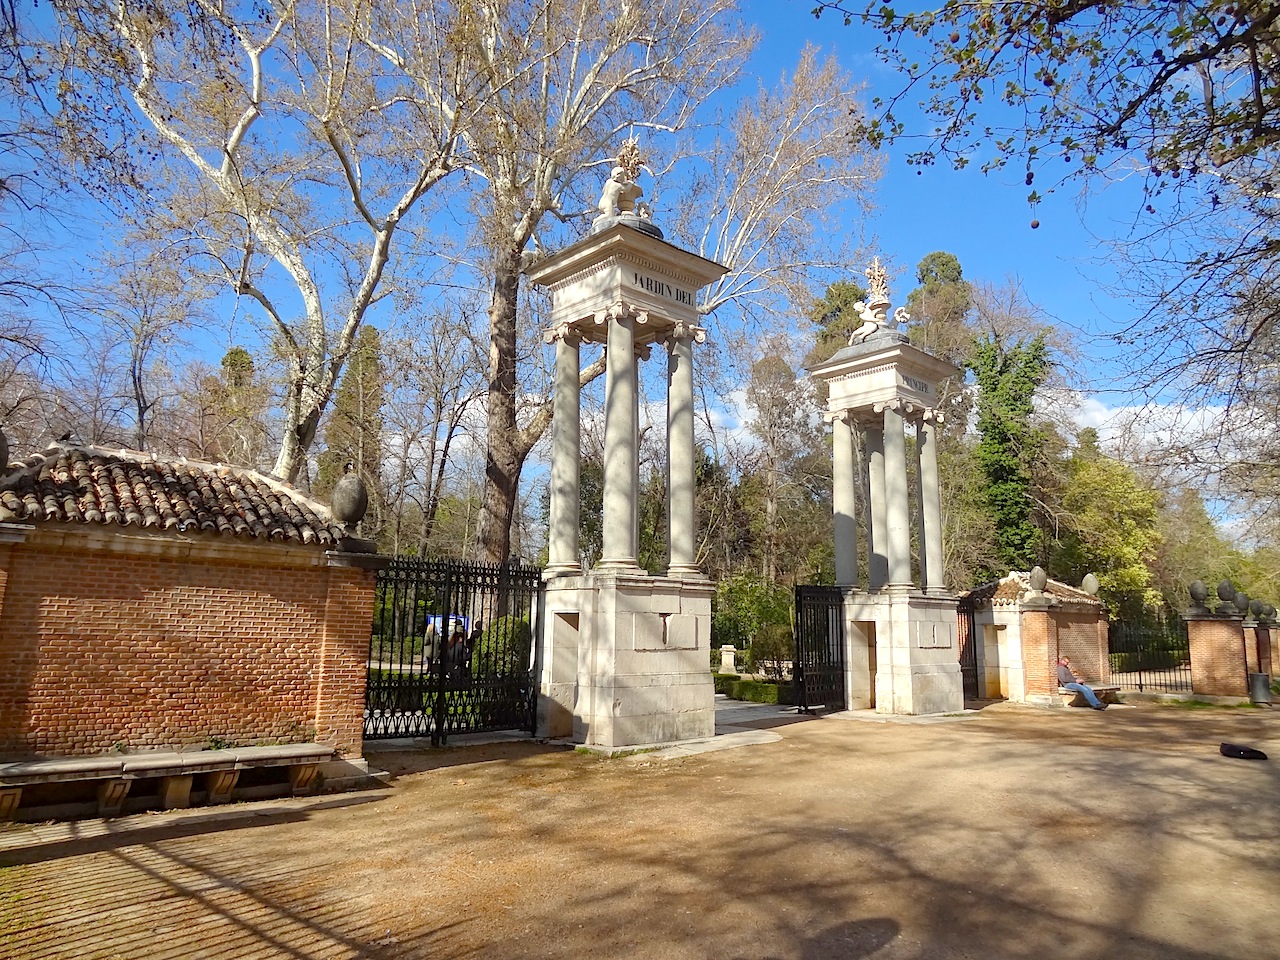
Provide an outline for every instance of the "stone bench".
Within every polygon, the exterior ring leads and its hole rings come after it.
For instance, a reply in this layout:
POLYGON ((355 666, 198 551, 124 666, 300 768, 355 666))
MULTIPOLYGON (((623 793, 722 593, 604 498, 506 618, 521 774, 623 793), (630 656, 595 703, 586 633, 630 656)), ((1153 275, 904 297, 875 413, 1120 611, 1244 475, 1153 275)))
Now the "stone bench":
POLYGON ((316 743, 290 744, 181 752, 164 752, 86 757, 47 758, 0 763, 0 820, 14 820, 21 802, 24 786, 77 781, 100 781, 97 790, 98 816, 106 817, 119 815, 133 783, 142 779, 159 779, 159 798, 164 810, 190 807, 190 796, 197 777, 201 778, 208 804, 229 803, 243 769, 287 766, 291 793, 296 796, 307 793, 313 785, 319 764, 332 758, 334 748, 316 743))
MULTIPOLYGON (((1089 686, 1102 703, 1117 703, 1120 686, 1112 684, 1095 684, 1091 682, 1085 681, 1085 685, 1089 686)), ((1088 702, 1080 692, 1068 690, 1060 686, 1057 693, 1064 698, 1064 705, 1080 707, 1088 706, 1088 702)))

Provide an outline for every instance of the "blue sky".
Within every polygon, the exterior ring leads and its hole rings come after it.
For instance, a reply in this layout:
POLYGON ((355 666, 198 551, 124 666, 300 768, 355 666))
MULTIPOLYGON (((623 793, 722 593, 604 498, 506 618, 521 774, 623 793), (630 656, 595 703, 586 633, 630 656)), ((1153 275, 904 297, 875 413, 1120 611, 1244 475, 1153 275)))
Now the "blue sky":
MULTIPOLYGON (((875 189, 877 213, 868 227, 875 237, 875 251, 897 271, 892 291, 897 302, 915 285, 915 265, 929 252, 941 250, 957 255, 969 281, 999 285, 1012 278, 1020 282, 1028 299, 1060 325, 1073 332, 1088 362, 1080 387, 1099 392, 1110 406, 1124 403, 1125 395, 1115 392, 1120 371, 1108 363, 1114 347, 1099 336, 1124 326, 1138 315, 1134 304, 1110 295, 1116 280, 1105 241, 1124 237, 1126 218, 1137 201, 1138 191, 1122 183, 1093 194, 1083 206, 1075 185, 1048 196, 1032 212, 1019 168, 983 175, 977 163, 960 172, 943 163, 922 170, 907 166, 904 147, 886 148, 884 176, 875 189)), ((879 34, 830 14, 814 19, 808 0, 744 0, 743 15, 759 26, 763 39, 749 70, 768 84, 793 65, 806 42, 836 54, 846 69, 868 87, 866 99, 897 93, 902 79, 871 53, 879 34)))

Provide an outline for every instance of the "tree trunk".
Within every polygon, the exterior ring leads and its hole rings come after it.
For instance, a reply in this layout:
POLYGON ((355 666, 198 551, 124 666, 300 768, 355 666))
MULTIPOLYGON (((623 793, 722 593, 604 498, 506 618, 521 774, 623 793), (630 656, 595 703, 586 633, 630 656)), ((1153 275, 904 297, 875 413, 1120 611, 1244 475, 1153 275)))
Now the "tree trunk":
POLYGON ((521 249, 513 243, 496 252, 493 290, 490 311, 490 346, 486 471, 477 541, 480 560, 493 563, 505 562, 510 557, 511 529, 521 472, 527 452, 523 447, 516 417, 516 331, 521 249))

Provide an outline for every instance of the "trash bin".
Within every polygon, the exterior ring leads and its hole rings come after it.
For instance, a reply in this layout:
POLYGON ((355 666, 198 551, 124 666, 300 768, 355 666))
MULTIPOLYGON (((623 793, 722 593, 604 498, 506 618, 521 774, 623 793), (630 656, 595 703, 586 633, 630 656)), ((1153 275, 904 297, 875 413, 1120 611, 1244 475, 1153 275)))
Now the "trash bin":
POLYGON ((1251 701, 1255 703, 1270 703, 1271 699, 1269 674, 1251 672, 1248 676, 1249 696, 1251 701))

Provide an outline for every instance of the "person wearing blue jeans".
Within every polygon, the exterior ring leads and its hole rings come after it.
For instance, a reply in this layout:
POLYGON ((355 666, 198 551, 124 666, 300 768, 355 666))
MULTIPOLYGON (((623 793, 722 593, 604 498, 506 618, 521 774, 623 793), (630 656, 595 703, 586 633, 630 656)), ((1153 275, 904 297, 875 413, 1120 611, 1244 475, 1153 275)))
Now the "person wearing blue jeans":
POLYGON ((1068 657, 1058 657, 1057 664, 1057 673, 1059 684, 1062 688, 1083 695, 1093 710, 1105 710, 1107 705, 1099 700, 1093 690, 1082 682, 1082 678, 1075 674, 1071 668, 1071 663, 1068 657))

